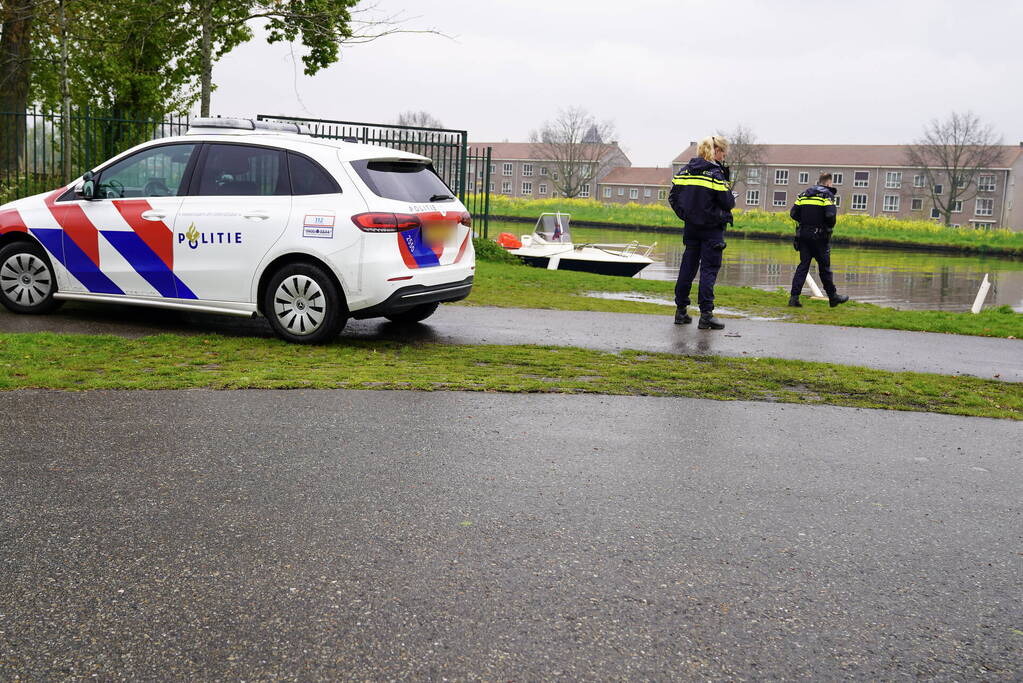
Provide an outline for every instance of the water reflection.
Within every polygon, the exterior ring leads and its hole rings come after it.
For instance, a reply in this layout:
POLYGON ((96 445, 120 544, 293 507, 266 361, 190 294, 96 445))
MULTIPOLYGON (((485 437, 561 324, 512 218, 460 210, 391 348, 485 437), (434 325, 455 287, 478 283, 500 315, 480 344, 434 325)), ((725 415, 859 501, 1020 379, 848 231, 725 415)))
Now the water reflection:
MULTIPOLYGON (((1023 313, 1023 261, 985 257, 836 245, 832 250, 833 268, 838 289, 856 300, 900 308, 962 311, 970 309, 985 273, 989 274, 993 288, 985 302, 987 306, 1008 305, 1023 313)), ((771 291, 781 288, 788 289, 799 258, 789 242, 729 237, 718 282, 729 285, 754 287, 771 291)), ((680 235, 597 229, 573 226, 574 241, 621 243, 636 240, 645 244, 658 243, 653 256, 656 262, 640 273, 641 278, 671 280, 676 278, 683 248, 680 235)), ((528 232, 531 226, 519 223, 498 223, 495 233, 505 231, 517 234, 528 232)), ((815 265, 811 273, 819 282, 815 265)))

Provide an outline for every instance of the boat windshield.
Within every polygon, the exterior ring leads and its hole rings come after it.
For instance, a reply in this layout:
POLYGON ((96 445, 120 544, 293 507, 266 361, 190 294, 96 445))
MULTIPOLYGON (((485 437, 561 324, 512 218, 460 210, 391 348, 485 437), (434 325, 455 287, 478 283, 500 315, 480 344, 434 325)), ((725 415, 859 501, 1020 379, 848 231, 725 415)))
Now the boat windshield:
POLYGON ((570 218, 570 214, 552 213, 545 213, 540 216, 537 222, 534 232, 546 242, 564 242, 569 243, 572 241, 569 229, 570 218))

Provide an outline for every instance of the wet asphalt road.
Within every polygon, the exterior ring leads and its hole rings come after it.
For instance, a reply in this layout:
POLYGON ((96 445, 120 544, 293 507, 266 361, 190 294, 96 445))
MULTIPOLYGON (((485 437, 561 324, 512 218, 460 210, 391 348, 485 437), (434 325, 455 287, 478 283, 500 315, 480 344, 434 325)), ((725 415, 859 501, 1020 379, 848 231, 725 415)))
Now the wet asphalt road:
POLYGON ((43 392, 6 392, 0 417, 0 678, 197 680, 480 679, 500 680, 859 679, 1019 680, 1023 671, 1023 424, 1008 421, 836 408, 657 398, 326 391, 43 392))
MULTIPOLYGON (((1023 382, 1023 340, 736 319, 727 319, 725 331, 699 331, 695 325, 673 326, 670 307, 665 316, 459 306, 447 305, 420 325, 396 325, 381 319, 348 322, 341 339, 414 340, 454 344, 543 344, 581 347, 609 351, 632 349, 667 353, 780 358, 844 364, 888 370, 970 375, 1013 382, 1023 382)), ((213 332, 234 335, 273 336, 267 321, 233 317, 201 315, 123 306, 72 303, 47 316, 18 316, 0 308, 0 332, 42 331, 122 335, 134 337, 158 333, 192 334, 213 332)))

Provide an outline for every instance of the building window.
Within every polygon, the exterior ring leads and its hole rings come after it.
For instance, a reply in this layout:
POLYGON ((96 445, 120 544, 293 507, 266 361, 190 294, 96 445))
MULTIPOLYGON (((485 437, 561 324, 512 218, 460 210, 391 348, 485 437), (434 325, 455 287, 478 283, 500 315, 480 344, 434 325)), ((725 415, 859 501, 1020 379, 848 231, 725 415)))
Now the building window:
POLYGON ((882 210, 886 212, 899 212, 900 200, 899 195, 889 195, 885 194, 883 198, 883 203, 882 210))
POLYGON ((759 206, 760 202, 760 190, 747 190, 746 197, 746 204, 749 206, 759 206))
POLYGON ((911 211, 918 211, 922 210, 923 199, 919 198, 913 198, 911 201, 911 211))
POLYGON ((993 216, 993 199, 989 198, 976 198, 975 215, 980 216, 993 216))
POLYGON ((778 207, 785 206, 787 203, 787 192, 783 191, 776 191, 773 195, 773 206, 778 207))
POLYGON ((511 181, 502 181, 502 187, 501 192, 505 194, 511 194, 511 181))
POLYGON ((522 166, 522 175, 525 177, 531 177, 533 174, 533 164, 529 163, 524 163, 522 166))
POLYGON ((901 188, 902 180, 902 171, 890 171, 886 172, 885 185, 886 189, 896 189, 901 188))
POLYGON ((788 184, 789 171, 786 169, 777 169, 775 172, 775 184, 788 184))
POLYGON ((834 198, 834 202, 836 207, 840 207, 841 205, 841 201, 842 197, 838 195, 837 194, 834 198))
POLYGON ((612 196, 612 188, 610 187, 605 187, 603 193, 604 198, 611 198, 612 196))
POLYGON ((933 193, 936 195, 941 195, 943 192, 943 185, 941 184, 935 184, 933 187, 933 193))
POLYGON ((469 180, 468 183, 468 188, 469 192, 474 192, 475 190, 475 183, 473 180, 469 180))
POLYGON ((976 229, 981 229, 988 230, 992 229, 996 224, 992 221, 970 221, 971 226, 976 229))
POLYGON ((617 190, 617 195, 620 197, 624 197, 625 191, 624 187, 618 187, 617 190))
POLYGON ((539 168, 539 172, 540 176, 544 176, 544 177, 548 176, 548 168, 543 166, 539 168))
POLYGON ((750 168, 747 172, 746 184, 749 185, 759 184, 761 177, 761 168, 750 168))
POLYGON ((978 178, 978 191, 987 192, 993 192, 995 189, 995 175, 980 175, 978 178))
POLYGON ((538 186, 538 194, 542 195, 546 195, 548 190, 548 187, 546 183, 540 183, 538 186))
POLYGON ((496 164, 491 163, 489 169, 491 175, 492 173, 492 175, 496 173, 496 164))
POLYGON ((532 182, 523 182, 521 186, 521 194, 525 195, 532 194, 532 182))
POLYGON ((665 200, 667 195, 667 191, 663 189, 659 189, 658 192, 658 199, 661 200, 665 200))
POLYGON ((867 202, 868 196, 865 194, 853 194, 851 199, 851 203, 850 208, 853 210, 865 210, 867 207, 867 202))
POLYGON ((833 177, 833 185, 839 185, 843 184, 844 176, 842 172, 832 173, 833 177))
POLYGON ((588 198, 590 195, 590 185, 588 183, 583 185, 579 194, 579 198, 588 198))
POLYGON ((630 188, 629 193, 629 198, 632 199, 638 199, 639 193, 639 192, 638 188, 630 188))
POLYGON ((930 215, 932 219, 939 219, 941 215, 940 211, 937 207, 933 207, 930 215))
POLYGON ((513 163, 503 163, 502 172, 502 176, 509 176, 513 175, 513 163))
POLYGON ((926 186, 926 179, 924 174, 915 174, 913 181, 913 186, 917 188, 922 188, 926 186))
POLYGON ((558 180, 558 173, 555 171, 554 171, 551 176, 554 181, 558 180))
POLYGON ((854 178, 853 187, 869 187, 869 178, 870 174, 869 171, 855 171, 854 174, 854 178))
POLYGON ((965 189, 967 185, 967 180, 966 176, 959 176, 956 184, 958 189, 965 189))
POLYGON ((805 185, 809 183, 809 172, 805 171, 800 171, 798 174, 798 184, 805 185))
POLYGON ((494 182, 490 182, 489 185, 489 190, 492 194, 495 190, 495 184, 494 182))
POLYGON ((652 189, 650 188, 644 188, 644 198, 651 198, 652 194, 652 189))
POLYGON ((951 213, 962 213, 963 203, 961 200, 957 200, 952 202, 951 213))

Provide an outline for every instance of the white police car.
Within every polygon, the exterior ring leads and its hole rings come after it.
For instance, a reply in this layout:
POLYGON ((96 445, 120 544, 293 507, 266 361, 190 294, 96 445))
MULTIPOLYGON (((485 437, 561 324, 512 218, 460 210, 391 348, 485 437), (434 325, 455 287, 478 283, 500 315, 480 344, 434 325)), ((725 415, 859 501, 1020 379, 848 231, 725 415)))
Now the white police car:
POLYGON ((441 302, 461 300, 470 293, 475 266, 470 214, 434 171, 428 158, 394 149, 307 136, 297 125, 237 119, 196 119, 185 136, 153 140, 122 153, 66 187, 0 206, 0 302, 19 314, 51 312, 65 300, 112 302, 244 316, 266 316, 278 335, 291 342, 320 343, 334 338, 349 318, 381 317, 406 322, 425 320, 441 302))

